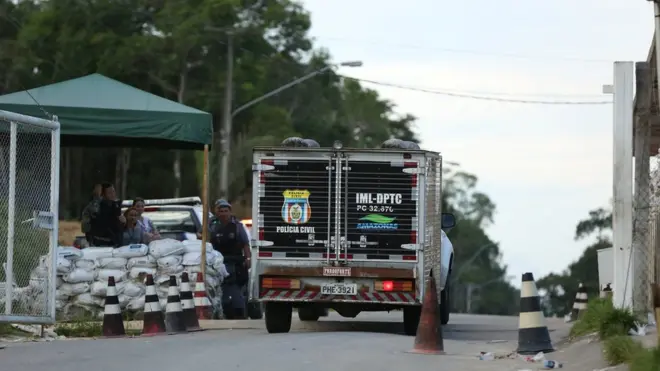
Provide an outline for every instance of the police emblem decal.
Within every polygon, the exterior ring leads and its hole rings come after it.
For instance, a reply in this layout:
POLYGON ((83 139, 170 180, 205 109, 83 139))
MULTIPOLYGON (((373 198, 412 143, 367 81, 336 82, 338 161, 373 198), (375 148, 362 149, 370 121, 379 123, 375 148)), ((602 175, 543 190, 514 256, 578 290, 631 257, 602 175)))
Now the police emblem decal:
POLYGON ((311 209, 309 201, 309 197, 311 193, 307 190, 297 190, 299 189, 291 190, 288 189, 283 192, 284 202, 281 211, 281 215, 284 222, 291 225, 299 225, 307 223, 311 217, 311 209))

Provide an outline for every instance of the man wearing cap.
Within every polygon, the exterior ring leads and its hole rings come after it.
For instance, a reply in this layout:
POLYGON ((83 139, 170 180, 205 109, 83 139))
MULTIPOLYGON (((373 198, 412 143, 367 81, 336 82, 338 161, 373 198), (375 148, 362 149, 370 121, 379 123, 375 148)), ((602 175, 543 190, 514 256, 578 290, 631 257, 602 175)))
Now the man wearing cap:
POLYGON ((226 268, 230 275, 225 280, 222 285, 222 305, 225 318, 230 319, 241 319, 245 318, 246 305, 242 287, 248 282, 248 269, 251 259, 251 253, 248 236, 243 225, 232 215, 231 204, 225 200, 221 199, 214 204, 214 217, 210 219, 209 231, 210 241, 214 249, 223 254, 226 268))

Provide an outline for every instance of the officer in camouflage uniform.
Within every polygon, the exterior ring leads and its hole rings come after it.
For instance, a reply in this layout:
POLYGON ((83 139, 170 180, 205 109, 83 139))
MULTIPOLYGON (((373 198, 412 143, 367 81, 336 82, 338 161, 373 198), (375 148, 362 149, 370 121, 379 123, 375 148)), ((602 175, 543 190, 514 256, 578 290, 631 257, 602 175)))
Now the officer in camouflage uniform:
POLYGON ((90 246, 92 243, 91 228, 92 228, 91 224, 92 216, 97 214, 99 209, 101 199, 101 195, 102 187, 100 183, 96 183, 94 187, 92 194, 92 198, 90 202, 86 205, 82 212, 81 223, 81 229, 84 234, 87 241, 90 246))

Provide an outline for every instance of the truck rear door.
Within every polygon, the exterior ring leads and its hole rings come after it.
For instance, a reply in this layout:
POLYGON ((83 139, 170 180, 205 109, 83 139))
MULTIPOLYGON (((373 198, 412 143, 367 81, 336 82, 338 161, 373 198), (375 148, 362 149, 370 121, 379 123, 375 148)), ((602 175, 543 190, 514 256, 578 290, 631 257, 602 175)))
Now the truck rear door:
POLYGON ((254 220, 254 225, 259 228, 259 258, 296 259, 323 259, 328 257, 328 248, 333 226, 331 218, 335 211, 335 161, 328 156, 319 156, 310 158, 261 158, 259 175, 258 220, 254 220))
POLYGON ((419 162, 412 160, 395 160, 346 158, 342 166, 342 171, 343 225, 341 229, 343 252, 339 257, 348 260, 395 260, 417 261, 418 195, 417 185, 419 162))

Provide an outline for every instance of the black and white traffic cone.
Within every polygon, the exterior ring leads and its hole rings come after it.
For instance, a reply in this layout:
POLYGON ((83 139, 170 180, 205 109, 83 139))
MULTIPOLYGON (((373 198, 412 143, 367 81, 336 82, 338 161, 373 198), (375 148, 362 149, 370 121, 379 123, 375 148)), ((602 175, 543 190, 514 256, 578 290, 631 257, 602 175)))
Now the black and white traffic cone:
POLYGON ((183 272, 181 276, 180 296, 183 315, 187 331, 201 331, 195 308, 193 297, 189 281, 189 277, 187 272, 183 272))
POLYGON ((164 320, 164 316, 161 308, 154 284, 153 276, 148 273, 146 280, 146 290, 144 311, 142 336, 150 336, 164 334, 166 333, 166 329, 164 320))
POLYGON ((186 332, 186 328, 184 320, 180 298, 176 280, 176 276, 171 275, 169 281, 168 295, 166 307, 165 320, 166 329, 168 333, 177 333, 186 332))
POLYGON ((125 336, 125 332, 121 310, 118 299, 114 276, 110 276, 108 279, 107 289, 104 308, 104 312, 102 330, 103 336, 108 337, 112 337, 125 336))
POLYGON ((519 330, 518 353, 523 355, 534 354, 541 352, 548 353, 554 351, 551 341, 548 328, 545 323, 545 318, 541 306, 540 298, 534 280, 532 273, 524 273, 522 277, 520 309, 519 320, 519 330))
POLYGON ((571 319, 574 320, 581 318, 587 308, 588 298, 586 287, 581 283, 580 283, 578 288, 572 310, 571 315, 571 319))

